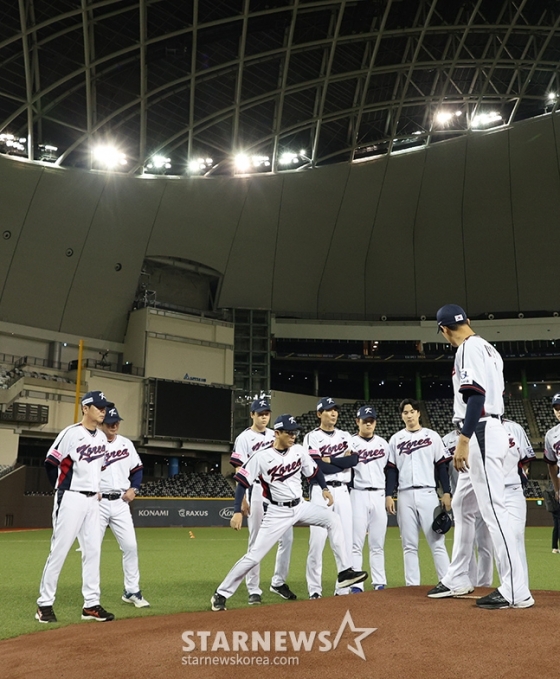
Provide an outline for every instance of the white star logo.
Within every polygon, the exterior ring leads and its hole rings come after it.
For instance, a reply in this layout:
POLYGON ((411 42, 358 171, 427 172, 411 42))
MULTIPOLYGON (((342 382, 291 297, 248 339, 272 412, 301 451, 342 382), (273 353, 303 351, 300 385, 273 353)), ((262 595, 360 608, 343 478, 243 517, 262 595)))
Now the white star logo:
POLYGON ((296 422, 296 421, 294 417, 290 417, 289 419, 290 423, 291 423, 295 424, 296 422))
POLYGON ((264 406, 266 405, 266 401, 262 400, 260 402, 260 406, 264 406))
POLYGON ((368 408, 365 409, 366 414, 367 413, 371 413, 372 411, 372 409, 368 407, 368 408))
POLYGON ((332 398, 327 398, 327 403, 332 403, 334 402, 332 398))
POLYGON ((99 399, 101 400, 105 400, 105 396, 103 392, 100 392, 99 395, 99 399))
POLYGON ((347 625, 352 632, 361 632, 358 637, 354 639, 354 646, 348 644, 347 647, 350 651, 365 661, 366 657, 361 645, 361 641, 377 630, 377 628, 359 628, 355 626, 349 610, 347 610, 340 627, 333 642, 333 649, 335 649, 338 645, 345 629, 347 625))

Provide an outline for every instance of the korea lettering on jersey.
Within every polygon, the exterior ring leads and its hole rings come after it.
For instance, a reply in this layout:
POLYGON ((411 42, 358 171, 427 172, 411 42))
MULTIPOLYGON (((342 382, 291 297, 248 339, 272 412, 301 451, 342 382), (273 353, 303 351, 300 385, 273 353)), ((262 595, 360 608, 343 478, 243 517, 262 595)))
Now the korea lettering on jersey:
POLYGON ((74 424, 62 430, 49 450, 46 457, 48 462, 58 467, 58 475, 56 488, 62 490, 85 491, 93 492, 99 490, 101 468, 107 449, 108 442, 104 433, 100 430, 96 430, 92 433, 80 424, 74 424))
POLYGON ((389 457, 389 446, 388 442, 379 436, 375 435, 371 439, 366 439, 357 434, 350 438, 350 449, 359 456, 359 461, 357 465, 353 467, 354 471, 353 487, 357 489, 374 488, 385 489, 385 470, 389 457))
MULTIPOLYGON (((350 435, 348 432, 335 428, 333 432, 326 432, 319 428, 317 428, 306 435, 303 442, 303 446, 315 460, 325 457, 343 457, 350 446, 350 435)), ((351 469, 344 469, 337 473, 327 475, 327 481, 339 481, 348 484, 351 480, 351 469)))
POLYGON ((246 487, 250 486, 258 479, 261 485, 264 498, 277 502, 288 502, 302 497, 301 473, 309 478, 315 475, 317 471, 317 466, 310 456, 301 445, 296 445, 284 451, 279 451, 272 447, 252 456, 234 475, 234 479, 246 487))
POLYGON ((274 433, 272 429, 267 428, 262 432, 256 432, 249 427, 238 435, 235 441, 232 453, 230 459, 230 464, 235 467, 240 467, 256 452, 269 448, 273 445, 274 437, 274 433))
POLYGON ((456 354, 452 379, 454 388, 454 422, 464 421, 466 412, 466 401, 464 397, 465 392, 473 392, 483 394, 485 399, 483 415, 503 415, 504 410, 503 399, 504 386, 503 375, 503 361, 498 351, 485 340, 477 335, 473 335, 466 338, 459 347, 456 354))
POLYGON ((107 443, 107 451, 105 455, 101 471, 101 476, 100 489, 102 493, 109 493, 112 491, 126 491, 130 486, 130 475, 134 472, 143 467, 141 460, 133 444, 129 439, 117 434, 113 440, 107 443))
POLYGON ((559 465, 559 471, 558 475, 560 478, 560 423, 546 433, 544 447, 544 459, 550 464, 555 464, 559 465))
POLYGON ((396 467, 399 472, 399 490, 415 487, 429 487, 433 488, 436 486, 434 469, 434 465, 441 464, 451 459, 444 448, 443 443, 439 435, 430 429, 423 428, 414 432, 410 432, 404 429, 392 436, 389 442, 389 459, 388 463, 396 467))

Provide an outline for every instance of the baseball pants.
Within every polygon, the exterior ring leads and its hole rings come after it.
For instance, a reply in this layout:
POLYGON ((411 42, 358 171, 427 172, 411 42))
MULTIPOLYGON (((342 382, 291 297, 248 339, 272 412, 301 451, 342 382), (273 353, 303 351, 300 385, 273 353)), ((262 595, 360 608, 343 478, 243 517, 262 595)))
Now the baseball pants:
POLYGON ((509 443, 507 433, 498 419, 487 417, 480 420, 469 446, 469 474, 459 474, 456 493, 453 499, 455 527, 452 561, 447 574, 440 581, 451 590, 473 586, 469 578, 468 570, 474 537, 474 506, 478 505, 482 517, 490 532, 500 582, 499 591, 506 600, 512 604, 530 597, 510 518, 506 505, 503 466, 509 443))
POLYGON ((48 606, 54 603, 58 581, 65 560, 77 536, 82 546, 82 592, 86 608, 100 604, 100 552, 101 544, 99 526, 99 502, 97 494, 89 497, 78 492, 66 490, 67 491, 55 491, 53 513, 52 517, 53 529, 50 552, 44 568, 40 584, 40 594, 36 604, 40 606, 48 606))
POLYGON ((116 539, 123 554, 122 560, 124 576, 124 590, 129 593, 136 593, 140 591, 138 553, 136 536, 129 504, 121 499, 114 500, 102 499, 99 504, 101 542, 109 525, 116 539))
POLYGON ((254 544, 249 550, 232 568, 226 577, 217 589, 218 593, 227 598, 233 595, 246 575, 254 566, 258 564, 287 530, 295 525, 304 526, 322 526, 328 533, 337 566, 338 573, 351 567, 351 562, 347 557, 342 526, 339 518, 335 513, 324 507, 301 500, 299 504, 294 507, 282 507, 269 504, 254 544))
POLYGON ((435 533, 432 528, 434 510, 440 504, 435 488, 415 488, 399 490, 397 506, 397 520, 400 531, 403 549, 405 582, 406 586, 415 586, 420 585, 420 572, 418 551, 420 528, 422 529, 432 553, 436 570, 440 579, 445 575, 449 566, 449 557, 445 545, 445 535, 435 533))
POLYGON ((479 512, 477 512, 475 519, 474 542, 471 561, 469 567, 469 577, 473 585, 477 587, 488 587, 492 586, 493 578, 493 550, 491 538, 488 529, 479 512))
POLYGON ((525 578, 525 585, 529 588, 528 568, 526 555, 525 542, 525 532, 527 509, 527 504, 521 483, 505 487, 505 502, 507 510, 510 516, 511 526, 517 546, 525 578))
MULTIPOLYGON (((388 520, 385 505, 385 490, 363 490, 353 489, 350 493, 353 522, 352 566, 354 570, 362 570, 363 554, 366 532, 368 537, 369 556, 372 585, 380 584, 387 585, 385 570, 384 555, 384 546, 388 520)), ((363 590, 363 582, 355 586, 363 590)))
MULTIPOLYGON (((293 543, 293 530, 291 526, 279 540, 274 572, 271 583, 274 587, 278 587, 287 582, 292 547, 293 543)), ((248 551, 254 545, 265 515, 264 506, 261 494, 261 498, 251 498, 250 513, 247 520, 249 532, 248 551)), ((260 563, 250 570, 246 577, 246 584, 249 595, 254 594, 262 595, 262 590, 260 587, 260 563)))
MULTIPOLYGON (((327 478, 327 486, 333 497, 335 503, 327 508, 327 502, 323 497, 321 488, 316 484, 311 485, 310 503, 323 507, 337 514, 342 524, 344 547, 348 563, 352 563, 352 508, 347 483, 340 486, 329 486, 327 478)), ((323 552, 327 538, 327 530, 319 525, 312 525, 310 529, 309 549, 306 568, 306 576, 309 595, 322 594, 322 566, 323 552)), ((335 587, 335 594, 342 595, 348 594, 351 589, 335 587)))

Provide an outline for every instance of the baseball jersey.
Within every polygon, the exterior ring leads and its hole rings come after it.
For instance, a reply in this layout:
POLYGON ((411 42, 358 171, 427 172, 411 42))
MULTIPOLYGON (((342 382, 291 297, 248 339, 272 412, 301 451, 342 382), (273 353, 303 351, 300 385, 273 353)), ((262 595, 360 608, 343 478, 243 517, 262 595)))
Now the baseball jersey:
POLYGON ((375 435, 368 439, 356 434, 350 438, 350 449, 359 456, 359 461, 357 465, 353 467, 354 472, 353 487, 357 489, 373 488, 378 489, 385 489, 385 467, 388 461, 389 453, 389 445, 387 441, 379 436, 375 435))
POLYGON ((84 491, 95 492, 99 491, 101 468, 107 449, 107 440, 105 435, 99 428, 92 432, 85 428, 82 424, 78 423, 69 426, 62 430, 47 453, 46 460, 58 468, 58 475, 55 488, 61 490, 84 491))
POLYGON ((251 457, 234 475, 234 479, 246 487, 251 486, 258 479, 261 484, 264 498, 276 502, 288 502, 302 497, 302 488, 301 477, 302 473, 309 478, 315 475, 317 471, 317 466, 303 446, 296 444, 282 452, 273 447, 266 449, 251 457))
POLYGON ((535 454, 524 429, 520 424, 510 420, 504 419, 502 423, 508 434, 509 442, 508 453, 504 462, 505 486, 518 485, 522 482, 520 473, 524 473, 519 466, 536 458, 535 454))
MULTIPOLYGON (((331 432, 327 432, 319 428, 308 433, 304 438, 303 447, 308 451, 312 458, 317 459, 324 457, 328 457, 335 458, 344 456, 350 445, 350 441, 351 435, 347 432, 336 428, 331 432)), ((339 481, 345 483, 350 483, 351 479, 351 469, 341 469, 341 471, 333 474, 327 474, 327 482, 332 481, 339 481)))
POLYGON ((434 468, 435 465, 449 461, 450 457, 446 451, 441 438, 435 431, 424 427, 419 430, 413 432, 403 429, 392 436, 389 442, 389 457, 388 464, 397 467, 399 474, 398 489, 403 490, 410 488, 428 487, 432 488, 436 487, 434 468))
POLYGON ((559 471, 558 475, 560 478, 560 423, 547 432, 545 436, 544 449, 544 458, 547 463, 559 465, 559 471))
POLYGON ((453 422, 462 422, 465 418, 467 404, 463 397, 465 392, 473 391, 484 395, 485 399, 482 416, 491 415, 502 416, 504 411, 503 396, 504 389, 503 368, 503 361, 498 351, 489 343, 478 335, 471 335, 464 340, 457 350, 453 372, 454 402, 454 411, 453 422))
POLYGON ((100 490, 102 493, 123 492, 130 488, 130 475, 134 472, 143 467, 141 460, 133 444, 129 439, 117 434, 113 440, 107 443, 107 449, 101 470, 100 490))
MULTIPOLYGON (((247 462, 255 453, 272 447, 274 440, 274 430, 267 428, 262 432, 256 432, 250 427, 239 434, 235 441, 232 453, 230 459, 230 464, 236 468, 241 466, 247 462)), ((250 502, 263 502, 263 495, 259 482, 251 488, 250 498, 250 502)))

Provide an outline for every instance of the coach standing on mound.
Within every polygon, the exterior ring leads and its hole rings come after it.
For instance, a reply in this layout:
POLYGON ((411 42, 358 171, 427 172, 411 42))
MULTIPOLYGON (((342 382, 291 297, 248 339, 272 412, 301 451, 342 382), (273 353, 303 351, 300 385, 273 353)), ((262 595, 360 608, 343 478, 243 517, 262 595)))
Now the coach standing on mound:
POLYGON ((48 477, 55 489, 51 546, 40 584, 40 595, 37 601, 38 608, 35 617, 40 623, 56 623, 57 619, 53 609, 58 580, 67 555, 78 534, 82 547, 82 569, 84 606, 82 612, 82 620, 112 621, 115 615, 106 612, 100 604, 100 561, 101 535, 99 525, 99 491, 101 468, 107 449, 107 440, 105 435, 98 427, 103 421, 108 403, 102 391, 92 391, 85 394, 81 401, 83 416, 81 422, 65 428, 58 436, 48 452, 45 463, 48 477))
POLYGON ((123 554, 124 590, 122 600, 139 608, 148 607, 150 602, 143 598, 139 583, 140 577, 139 571, 137 542, 129 504, 135 497, 141 486, 143 474, 143 465, 133 443, 118 433, 121 420, 122 420, 114 404, 110 404, 102 424, 102 429, 108 440, 107 450, 102 468, 100 487, 101 493, 100 511, 101 539, 109 525, 123 554))
POLYGON ((287 529, 297 524, 305 526, 318 525, 327 529, 338 570, 337 587, 349 587, 368 578, 365 571, 354 571, 350 566, 351 562, 346 552, 341 519, 326 507, 303 501, 301 478, 302 473, 308 478, 316 477, 328 506, 332 505, 333 498, 327 487, 324 476, 302 445, 294 445, 299 427, 294 417, 287 414, 278 417, 274 424, 274 447, 260 451, 249 459, 238 471, 234 477, 238 483, 235 498, 235 513, 230 522, 233 529, 239 530, 242 525, 241 505, 246 490, 258 478, 261 482, 264 500, 269 503, 255 542, 246 554, 233 567, 211 598, 212 611, 226 610, 226 600, 233 595, 248 572, 262 560, 287 529))
POLYGON ((472 331, 465 311, 459 305, 449 304, 439 309, 437 316, 438 329, 452 346, 457 347, 453 372, 454 406, 453 420, 461 431, 454 454, 453 463, 460 475, 452 507, 462 508, 455 512, 455 530, 452 561, 447 574, 427 595, 432 598, 442 598, 466 593, 474 590, 467 574, 472 552, 472 540, 465 540, 475 523, 464 500, 472 491, 476 497, 482 518, 487 525, 492 539, 500 586, 490 594, 477 600, 477 606, 488 609, 525 608, 532 606, 534 601, 526 584, 523 570, 505 501, 505 480, 503 468, 509 447, 508 435, 501 421, 504 410, 503 395, 504 389, 503 362, 498 350, 472 331))

